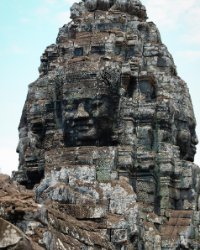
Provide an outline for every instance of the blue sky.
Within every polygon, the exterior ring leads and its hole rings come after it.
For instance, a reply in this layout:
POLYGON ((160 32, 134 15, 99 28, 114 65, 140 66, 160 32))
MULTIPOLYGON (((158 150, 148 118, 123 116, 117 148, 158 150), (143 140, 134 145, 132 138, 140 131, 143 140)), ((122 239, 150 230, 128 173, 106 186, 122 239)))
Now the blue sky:
MULTIPOLYGON (((0 142, 0 168, 2 172, 10 174, 12 170, 16 169, 18 164, 18 156, 15 151, 18 141, 18 134, 17 129, 28 88, 28 84, 32 82, 38 78, 38 69, 40 62, 40 57, 46 47, 55 42, 59 27, 69 21, 69 8, 75 0, 0 0, 0 32, 1 36, 0 41, 0 67, 1 71, 0 84, 0 103, 1 107, 0 112, 1 117, 0 142)), ((187 82, 191 94, 198 125, 197 130, 198 137, 200 138, 200 99, 199 95, 200 91, 199 73, 200 67, 200 0, 143 0, 142 3, 146 6, 149 19, 149 21, 154 21, 160 30, 163 42, 165 43, 172 54, 176 63, 179 75, 187 82)), ((195 161, 200 166, 200 146, 195 161)))

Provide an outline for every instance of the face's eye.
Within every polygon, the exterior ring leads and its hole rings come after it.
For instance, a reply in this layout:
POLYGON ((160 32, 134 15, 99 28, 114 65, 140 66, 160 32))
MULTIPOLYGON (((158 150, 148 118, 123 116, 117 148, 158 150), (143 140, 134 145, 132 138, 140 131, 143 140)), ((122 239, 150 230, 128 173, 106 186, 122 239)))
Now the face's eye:
POLYGON ((94 110, 98 109, 98 104, 97 103, 93 103, 92 106, 92 110, 94 110))
POLYGON ((74 109, 74 105, 70 104, 69 104, 65 106, 65 110, 68 111, 73 111, 74 109))
POLYGON ((98 104, 96 103, 95 102, 92 106, 92 110, 94 110, 98 109, 98 104))
POLYGON ((77 104, 73 101, 71 101, 65 100, 63 103, 63 107, 65 111, 74 111, 72 110, 76 109, 77 104))
POLYGON ((96 102, 95 100, 92 104, 92 109, 97 109, 102 107, 103 103, 102 101, 98 100, 96 102))

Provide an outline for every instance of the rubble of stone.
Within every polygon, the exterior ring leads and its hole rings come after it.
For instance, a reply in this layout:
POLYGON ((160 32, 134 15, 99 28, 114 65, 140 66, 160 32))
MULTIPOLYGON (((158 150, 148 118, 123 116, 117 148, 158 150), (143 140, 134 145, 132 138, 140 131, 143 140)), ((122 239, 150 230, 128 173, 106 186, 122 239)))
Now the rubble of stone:
MULTIPOLYGON (((17 240, 5 244, 16 244, 22 239, 34 249, 46 249, 50 250, 65 249, 113 249, 139 249, 151 250, 200 249, 200 169, 193 163, 197 141, 195 130, 196 123, 187 84, 178 76, 172 56, 162 42, 159 32, 154 23, 147 21, 146 9, 139 0, 86 0, 72 5, 71 12, 72 21, 61 28, 55 44, 48 46, 41 57, 40 76, 36 81, 30 84, 19 127, 19 143, 17 149, 19 156, 19 168, 13 175, 13 180, 2 180, 0 192, 0 211, 5 222, 12 226, 17 240), (12 192, 8 192, 4 185, 10 185, 12 192)), ((0 247, 7 241, 8 235, 1 230, 0 247)))

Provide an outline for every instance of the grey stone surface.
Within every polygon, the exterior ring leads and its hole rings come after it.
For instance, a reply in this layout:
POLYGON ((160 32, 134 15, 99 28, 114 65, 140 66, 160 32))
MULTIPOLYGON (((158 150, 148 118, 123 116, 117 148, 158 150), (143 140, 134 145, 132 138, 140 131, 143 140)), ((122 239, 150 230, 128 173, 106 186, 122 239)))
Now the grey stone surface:
POLYGON ((146 10, 139 0, 86 0, 72 5, 71 12, 72 21, 60 29, 55 44, 49 45, 41 56, 40 75, 36 81, 30 84, 19 127, 19 170, 13 173, 13 179, 29 189, 33 189, 38 207, 35 217, 27 219, 27 213, 22 222, 18 219, 16 223, 44 249, 195 249, 200 249, 199 213, 200 169, 193 163, 197 141, 195 130, 196 123, 187 84, 178 76, 172 56, 162 41, 155 23, 147 22, 146 10), (36 232, 36 225, 40 225, 42 231, 36 232))

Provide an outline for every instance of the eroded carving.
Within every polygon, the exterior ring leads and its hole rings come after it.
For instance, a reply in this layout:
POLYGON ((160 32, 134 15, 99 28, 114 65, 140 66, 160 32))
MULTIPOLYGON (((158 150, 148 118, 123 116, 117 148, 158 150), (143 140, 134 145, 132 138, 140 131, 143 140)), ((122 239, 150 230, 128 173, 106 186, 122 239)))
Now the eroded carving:
MULTIPOLYGON (((48 46, 41 58, 40 78, 29 86, 29 90, 19 128, 19 171, 14 174, 14 179, 31 189, 37 182, 39 185, 35 189, 37 202, 43 204, 51 204, 48 211, 56 222, 43 234, 44 242, 51 242, 53 249, 57 249, 58 234, 62 231, 64 235, 61 241, 64 247, 69 247, 69 239, 76 242, 78 247, 106 249, 173 249, 177 248, 198 249, 199 220, 197 216, 199 212, 199 170, 193 162, 197 143, 195 128, 196 124, 191 101, 186 84, 177 75, 176 68, 171 55, 161 41, 159 32, 153 22, 147 22, 145 7, 138 1, 86 0, 71 7, 71 14, 73 21, 60 29, 57 39, 57 44, 48 46), (70 217, 76 227, 77 234, 69 233, 74 231, 73 226, 66 232, 61 230, 70 217), (90 244, 85 233, 88 225, 92 225, 93 231, 89 233, 90 244), (52 208, 56 208, 60 214, 51 213, 52 208), (193 233, 185 234, 193 227, 193 233), (68 219, 61 218, 60 212, 68 219), (81 221, 81 229, 76 223, 81 221)), ((47 243, 44 243, 46 249, 50 249, 47 243)), ((51 223, 49 218, 46 223, 51 223)))

